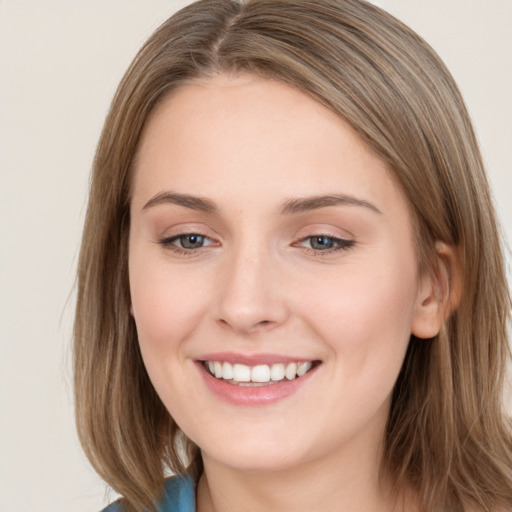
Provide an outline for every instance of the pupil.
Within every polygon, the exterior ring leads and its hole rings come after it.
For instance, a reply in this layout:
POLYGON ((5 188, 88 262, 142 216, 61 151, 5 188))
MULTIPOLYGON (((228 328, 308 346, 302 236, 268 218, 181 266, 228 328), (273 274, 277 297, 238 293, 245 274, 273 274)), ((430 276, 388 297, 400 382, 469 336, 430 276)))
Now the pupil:
POLYGON ((332 248, 333 244, 334 246, 333 240, 329 237, 323 236, 319 236, 317 237, 313 237, 312 241, 311 242, 312 248, 317 249, 327 249, 332 248))
POLYGON ((187 235, 182 237, 181 236, 180 242, 183 248, 194 249, 194 248, 198 248, 202 246, 204 241, 204 237, 200 235, 187 235))

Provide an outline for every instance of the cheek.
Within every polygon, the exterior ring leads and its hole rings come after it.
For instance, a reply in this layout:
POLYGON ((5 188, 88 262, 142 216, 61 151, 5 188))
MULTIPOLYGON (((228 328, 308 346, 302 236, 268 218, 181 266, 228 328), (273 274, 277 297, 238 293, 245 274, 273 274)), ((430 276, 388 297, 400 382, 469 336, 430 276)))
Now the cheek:
POLYGON ((157 393, 171 412, 187 410, 188 394, 176 390, 192 389, 193 384, 190 380, 190 373, 187 369, 190 362, 187 357, 187 342, 202 316, 205 309, 204 296, 198 283, 182 272, 170 271, 169 266, 166 262, 135 249, 130 254, 129 268, 130 290, 134 317, 141 354, 149 376, 157 393))
POLYGON ((201 276, 178 271, 170 271, 169 265, 157 258, 152 258, 140 251, 133 249, 130 255, 129 270, 131 301, 141 349, 146 353, 148 348, 158 352, 157 357, 165 350, 174 350, 180 341, 186 339, 188 335, 196 326, 206 308, 206 301, 207 293, 204 287, 204 280, 201 276))
POLYGON ((314 296, 304 308, 321 338, 328 341, 330 346, 343 369, 348 374, 356 376, 366 372, 376 375, 386 372, 392 375, 399 370, 410 336, 417 286, 416 270, 413 257, 411 263, 390 256, 370 265, 359 264, 348 267, 329 280, 322 291, 314 296))

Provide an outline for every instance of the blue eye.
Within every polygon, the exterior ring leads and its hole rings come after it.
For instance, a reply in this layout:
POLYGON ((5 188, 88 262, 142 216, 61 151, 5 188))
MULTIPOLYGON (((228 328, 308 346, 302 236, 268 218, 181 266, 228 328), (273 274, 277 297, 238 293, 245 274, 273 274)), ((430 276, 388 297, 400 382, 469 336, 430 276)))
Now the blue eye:
POLYGON ((199 248, 203 246, 205 242, 205 238, 203 235, 193 234, 188 234, 186 235, 181 235, 176 239, 179 243, 182 248, 189 249, 195 249, 199 248))
POLYGON ((335 244, 334 238, 326 236, 320 235, 322 236, 314 236, 309 238, 311 247, 315 250, 324 250, 331 249, 335 244))
POLYGON ((347 250, 352 247, 355 243, 353 240, 348 240, 327 235, 315 235, 306 237, 300 241, 299 245, 318 253, 330 253, 341 250, 347 250))
POLYGON ((159 243, 165 248, 180 254, 190 254, 199 249, 215 244, 215 242, 208 237, 197 233, 185 233, 159 240, 159 243))

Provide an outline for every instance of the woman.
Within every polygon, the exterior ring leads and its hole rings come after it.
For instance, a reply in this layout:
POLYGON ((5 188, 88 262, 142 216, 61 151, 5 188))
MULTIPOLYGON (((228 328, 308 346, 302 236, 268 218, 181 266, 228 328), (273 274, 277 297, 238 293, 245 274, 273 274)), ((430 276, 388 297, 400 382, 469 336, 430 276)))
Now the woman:
POLYGON ((97 149, 79 267, 79 291, 75 329, 75 380, 78 428, 85 450, 98 473, 125 499, 112 510, 233 510, 465 510, 508 510, 512 505, 512 456, 509 426, 501 404, 510 304, 496 224, 481 158, 464 104, 448 70, 425 42, 391 16, 364 1, 205 0, 185 8, 162 25, 140 51, 118 88, 97 149), (166 470, 182 475, 165 481, 166 470))

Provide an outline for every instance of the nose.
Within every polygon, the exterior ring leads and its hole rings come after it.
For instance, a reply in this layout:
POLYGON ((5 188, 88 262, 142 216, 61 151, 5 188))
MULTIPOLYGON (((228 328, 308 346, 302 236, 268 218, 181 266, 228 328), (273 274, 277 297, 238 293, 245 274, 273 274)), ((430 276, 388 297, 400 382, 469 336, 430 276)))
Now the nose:
POLYGON ((238 251, 227 258, 224 271, 218 277, 220 282, 215 309, 216 320, 221 326, 241 334, 247 335, 271 329, 283 324, 287 320, 289 313, 287 306, 286 291, 275 257, 261 249, 251 249, 238 251))

